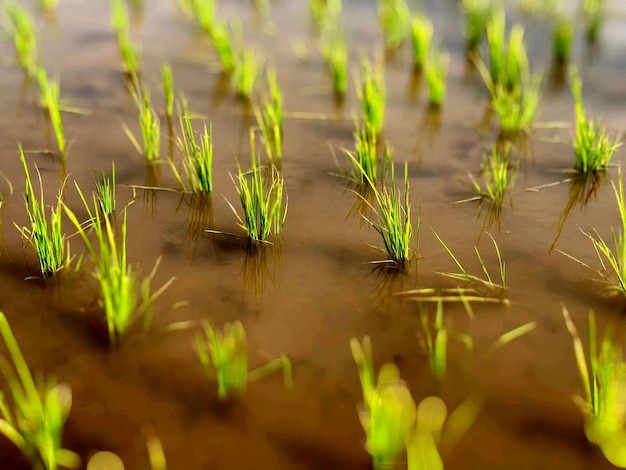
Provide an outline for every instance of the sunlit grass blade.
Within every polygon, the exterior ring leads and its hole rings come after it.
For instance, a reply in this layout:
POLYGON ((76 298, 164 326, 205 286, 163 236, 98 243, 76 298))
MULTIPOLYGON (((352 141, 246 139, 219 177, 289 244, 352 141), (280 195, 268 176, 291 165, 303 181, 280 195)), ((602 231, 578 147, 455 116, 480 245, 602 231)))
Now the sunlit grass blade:
POLYGON ((384 66, 381 61, 373 65, 366 57, 361 60, 361 78, 356 82, 358 98, 361 106, 365 126, 369 127, 377 133, 381 132, 384 126, 386 102, 386 90, 384 78, 384 66))
POLYGON ((268 95, 260 106, 254 106, 254 111, 257 123, 261 133, 265 150, 270 162, 280 168, 282 160, 282 151, 283 143, 282 139, 283 133, 283 96, 278 84, 276 71, 272 69, 267 72, 268 95))
POLYGON ((195 22, 202 31, 209 34, 213 34, 216 22, 217 0, 189 0, 188 3, 190 11, 195 22))
POLYGON ((3 377, 6 385, 6 393, 0 393, 0 433, 17 447, 30 462, 33 469, 54 470, 60 467, 73 469, 79 467, 81 459, 77 454, 62 448, 62 437, 64 425, 72 404, 72 395, 70 387, 65 384, 59 384, 54 377, 39 375, 34 378, 28 367, 4 314, 0 311, 0 334, 6 346, 11 363, 3 357, 0 358, 0 373, 3 377))
POLYGON ((127 135, 139 153, 143 153, 148 164, 153 163, 159 159, 160 151, 160 123, 157 112, 153 108, 151 104, 149 92, 135 84, 131 91, 138 115, 138 119, 141 135, 143 147, 142 148, 133 133, 124 124, 124 130, 127 135))
POLYGON ((10 1, 5 4, 4 9, 10 21, 9 29, 9 33, 12 37, 18 60, 21 66, 29 77, 34 77, 37 71, 38 53, 38 45, 37 34, 33 20, 28 11, 17 3, 10 1))
POLYGON ((116 179, 115 164, 113 161, 111 171, 111 175, 109 176, 102 172, 95 182, 95 192, 101 208, 105 215, 113 214, 116 209, 116 179))
POLYGON ((214 25, 211 34, 211 41, 220 61, 224 73, 232 73, 238 64, 230 28, 228 22, 222 21, 214 25))
POLYGON ((116 33, 118 48, 124 71, 128 77, 134 78, 139 72, 141 68, 141 52, 139 47, 133 43, 130 37, 129 23, 127 7, 123 0, 111 0, 111 24, 116 33))
POLYGON ((29 225, 25 227, 16 226, 24 238, 28 240, 38 256, 41 272, 44 278, 54 277, 70 267, 71 261, 69 243, 63 231, 62 222, 62 215, 60 195, 58 195, 56 205, 50 207, 50 213, 49 220, 45 207, 43 189, 39 172, 40 199, 37 199, 22 147, 18 145, 19 153, 25 176, 26 185, 25 190, 25 204, 29 225))
POLYGON ((59 97, 60 98, 59 81, 49 79, 44 68, 38 68, 37 75, 40 91, 41 101, 48 114, 54 132, 61 161, 64 162, 66 155, 66 142, 62 122, 59 97))
POLYGON ((162 67, 162 80, 163 86, 166 115, 169 120, 171 120, 173 116, 174 100, 174 85, 172 69, 169 64, 164 64, 162 67))
POLYGON ((260 76, 263 64, 262 60, 254 48, 248 47, 244 47, 237 57, 232 75, 232 82, 235 89, 239 96, 246 99, 250 99, 256 89, 257 83, 260 76))

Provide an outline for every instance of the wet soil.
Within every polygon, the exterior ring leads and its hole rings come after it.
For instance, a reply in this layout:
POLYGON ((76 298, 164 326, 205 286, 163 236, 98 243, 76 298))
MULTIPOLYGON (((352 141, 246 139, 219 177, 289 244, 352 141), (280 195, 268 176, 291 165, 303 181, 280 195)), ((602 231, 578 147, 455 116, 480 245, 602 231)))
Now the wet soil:
MULTIPOLYGON (((592 266, 599 266, 590 242, 581 231, 593 226, 606 237, 619 220, 610 181, 618 174, 613 169, 585 204, 576 203, 575 189, 567 183, 532 192, 527 189, 567 178, 561 171, 572 167, 573 105, 569 90, 550 81, 550 25, 514 12, 515 19, 526 22, 532 65, 545 70, 545 91, 537 126, 525 140, 515 187, 498 220, 492 220, 486 206, 450 203, 473 195, 468 173, 479 170, 482 156, 497 138, 497 129, 482 122, 488 102, 481 80, 466 63, 458 1, 431 2, 425 9, 436 25, 436 39, 452 56, 446 103, 437 113, 428 110, 424 86, 412 71, 408 44, 387 59, 388 110, 384 137, 393 147, 396 164, 409 163, 412 205, 421 205, 422 234, 419 260, 405 276, 373 269, 371 262, 385 257, 369 246, 381 243, 355 212, 357 198, 335 174, 345 165, 340 149, 352 147, 353 117, 359 107, 353 90, 337 109, 304 1, 276 1, 268 20, 258 16, 248 1, 221 2, 220 16, 242 19, 246 36, 276 68, 285 97, 284 170, 290 209, 281 243, 250 256, 239 239, 205 234, 210 220, 177 192, 131 191, 130 185, 177 187, 167 165, 148 171, 122 130, 122 122, 137 131, 133 104, 120 68, 106 0, 61 0, 56 17, 50 20, 37 13, 45 69, 61 78, 62 96, 73 105, 90 111, 90 115, 63 115, 69 142, 67 204, 84 217, 72 181, 91 189, 93 175, 116 163, 119 205, 135 200, 128 208, 129 255, 147 273, 161 256, 155 286, 174 276, 176 281, 159 300, 151 333, 135 331, 117 351, 107 348, 97 304, 97 289, 87 269, 52 287, 25 278, 37 274, 37 261, 12 224, 24 225, 23 177, 16 149, 18 141, 28 150, 53 148, 52 137, 36 101, 37 92, 10 59, 14 55, 9 41, 0 41, 0 103, 0 152, 3 174, 14 184, 14 194, 2 211, 4 248, 0 261, 0 309, 6 314, 31 368, 53 374, 73 389, 73 404, 63 443, 86 458, 98 449, 115 451, 131 469, 149 468, 142 429, 150 423, 161 438, 170 469, 368 469, 370 465, 355 407, 361 401, 359 380, 347 342, 371 334, 376 365, 396 361, 416 400, 437 393, 453 408, 471 393, 483 394, 486 403, 475 425, 446 459, 447 469, 568 469, 611 468, 599 450, 586 442, 582 417, 571 397, 582 392, 569 334, 560 311, 564 303, 583 333, 589 309, 596 310, 601 324, 622 320, 624 302, 604 299, 591 271, 553 250, 553 246, 592 266), (506 262, 509 306, 475 304, 473 321, 458 304, 445 304, 445 324, 474 338, 474 354, 451 342, 447 377, 440 383, 431 377, 419 310, 434 308, 393 294, 406 289, 455 286, 436 272, 456 269, 431 230, 441 236, 470 272, 480 272, 473 248, 477 243, 491 271, 496 272, 496 257, 485 229, 496 238, 506 262), (171 322, 206 320, 216 325, 239 319, 247 330, 252 368, 284 353, 293 360, 294 388, 285 390, 279 373, 249 386, 246 396, 229 405, 220 404, 196 357, 192 344, 196 330, 166 331, 171 322), (496 337, 533 320, 537 329, 490 355, 486 352, 496 337), (294 53, 295 44, 308 52, 303 58, 294 53)), ((218 231, 241 233, 226 200, 237 201, 230 174, 249 159, 247 130, 253 121, 248 107, 234 96, 220 75, 214 52, 173 1, 150 1, 133 18, 132 36, 143 44, 143 77, 160 108, 160 64, 172 63, 177 90, 183 90, 192 110, 212 120, 215 144, 213 227, 218 231)), ((626 127, 625 11, 615 0, 597 49, 588 49, 578 33, 574 55, 585 82, 585 105, 615 133, 626 127)), ((360 55, 381 46, 374 1, 344 1, 344 20, 355 69, 360 55)), ((58 161, 32 153, 28 160, 40 169, 46 198, 51 201, 61 181, 58 161)), ((0 440, 0 468, 29 468, 7 441, 0 440)), ((79 254, 84 246, 72 238, 72 250, 79 254)), ((168 152, 166 138, 161 149, 165 160, 168 152)))

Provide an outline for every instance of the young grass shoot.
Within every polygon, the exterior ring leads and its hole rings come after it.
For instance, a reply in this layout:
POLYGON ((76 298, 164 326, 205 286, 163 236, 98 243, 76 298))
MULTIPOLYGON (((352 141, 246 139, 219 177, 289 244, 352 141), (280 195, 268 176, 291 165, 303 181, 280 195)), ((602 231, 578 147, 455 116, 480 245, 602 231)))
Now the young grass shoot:
POLYGON ((0 312, 0 334, 6 346, 10 362, 3 358, 2 376, 6 385, 5 393, 0 393, 0 434, 10 441, 24 456, 35 470, 56 470, 60 467, 74 469, 80 466, 81 458, 72 451, 62 448, 62 437, 64 426, 72 404, 72 394, 69 385, 57 382, 55 378, 38 374, 34 378, 22 354, 4 313, 0 312))
POLYGON ((282 93, 278 85, 276 70, 272 69, 267 72, 268 95, 260 106, 254 106, 254 111, 257 123, 260 130, 265 150, 270 162, 280 168, 282 160, 283 134, 283 98, 282 93))
POLYGON ((510 144, 500 148, 497 145, 493 147, 491 154, 484 154, 481 170, 484 187, 474 176, 470 174, 470 179, 478 196, 462 202, 467 202, 471 200, 481 200, 488 199, 495 207, 502 207, 507 189, 510 189, 514 182, 515 175, 515 171, 511 172, 511 167, 510 156, 512 147, 510 144))
POLYGON ((173 117, 174 99, 174 85, 172 69, 169 64, 164 64, 162 67, 162 80, 164 95, 165 108, 165 112, 167 119, 171 122, 173 117))
POLYGON ((37 76, 39 85, 41 100, 43 106, 47 113, 51 123, 57 143, 60 158, 62 163, 65 163, 66 151, 66 142, 62 122, 59 96, 60 98, 59 83, 57 80, 53 80, 48 77, 45 70, 40 67, 37 72, 37 76))
POLYGON ((433 23, 423 15, 419 14, 414 16, 411 25, 412 53, 414 67, 419 70, 423 69, 426 64, 433 35, 433 23))
POLYGON ((248 47, 244 47, 237 56, 232 75, 232 83, 238 95, 247 100, 251 98, 256 88, 258 80, 261 74, 262 65, 262 61, 254 48, 248 47))
POLYGON ((465 16, 465 28, 466 46, 468 53, 476 53, 484 37, 485 33, 486 25, 491 13, 491 4, 490 0, 462 0, 462 9, 465 16))
POLYGON ((315 26, 318 30, 322 32, 336 29, 340 19, 342 11, 342 0, 309 0, 309 10, 315 26))
POLYGON ((149 92, 136 85, 131 90, 131 91, 138 115, 138 120, 141 133, 143 148, 139 143, 137 139, 127 126, 123 125, 124 130, 136 149, 138 153, 143 154, 147 164, 153 164, 159 159, 160 151, 160 122, 156 110, 152 107, 149 92))
POLYGON ((369 186, 371 181, 375 184, 385 177, 392 165, 392 152, 390 147, 386 144, 383 146, 382 153, 379 152, 379 142, 378 137, 371 127, 366 125, 361 126, 358 120, 355 120, 356 129, 354 133, 354 142, 355 148, 354 152, 346 151, 351 162, 355 164, 351 177, 357 184, 362 189, 369 186))
POLYGON ((378 6, 378 14, 381 27, 383 34, 385 45, 388 49, 394 49, 401 45, 406 38, 409 31, 411 20, 411 15, 410 10, 405 0, 377 0, 378 6))
POLYGON ((438 107, 442 105, 446 92, 446 83, 450 61, 450 56, 447 54, 442 54, 436 49, 431 51, 425 70, 426 80, 428 92, 429 103, 433 106, 438 107))
POLYGON ((285 221, 288 207, 284 193, 284 180, 277 168, 273 165, 262 167, 260 155, 255 148, 255 138, 254 133, 251 129, 250 135, 251 149, 251 159, 252 169, 246 173, 239 165, 236 185, 243 210, 243 219, 239 216, 232 204, 228 203, 238 220, 239 224, 245 231, 252 244, 269 243, 270 236, 279 236, 285 221))
POLYGON ((245 330, 240 321, 225 324, 222 331, 216 330, 207 322, 203 322, 204 334, 197 334, 195 343, 197 355, 208 376, 216 378, 219 399, 224 400, 236 394, 243 394, 247 387, 248 383, 261 379, 279 369, 283 369, 283 378, 285 387, 291 388, 292 382, 291 361, 283 354, 278 358, 252 371, 248 371, 248 351, 245 330))
POLYGON ((554 23, 552 36, 553 40, 553 53, 554 59, 557 64, 564 64, 568 62, 570 58, 575 34, 575 27, 573 21, 569 18, 561 16, 556 19, 554 23))
POLYGON ((130 37, 128 13, 124 0, 111 0, 111 7, 112 11, 111 22, 116 33, 119 53, 122 60, 123 68, 126 75, 134 79, 138 74, 141 68, 141 55, 139 47, 134 44, 130 37))
POLYGON ((38 53, 37 34, 33 20, 28 11, 17 3, 8 1, 4 8, 10 22, 10 29, 9 33, 12 37, 18 60, 20 65, 29 77, 34 77, 37 71, 38 53))
POLYGON ((340 97, 345 95, 348 84, 348 49, 343 34, 335 30, 331 30, 324 34, 322 38, 321 49, 322 55, 325 61, 333 82, 333 88, 335 95, 340 97))
POLYGON ((223 21, 213 25, 211 36, 211 41, 220 61, 224 73, 229 74, 235 70, 238 60, 236 56, 230 29, 228 22, 223 21))
POLYGON ((574 98, 576 118, 574 146, 575 162, 574 170, 584 175, 590 175, 606 169, 609 164, 611 159, 615 152, 621 145, 621 136, 616 137, 613 141, 609 137, 607 131, 600 121, 596 121, 587 118, 583 107, 582 98, 582 82, 575 68, 572 68, 570 74, 572 94, 574 98))
POLYGON ((62 215, 60 194, 55 205, 50 207, 50 216, 49 220, 44 202, 43 185, 38 171, 40 193, 40 199, 36 197, 31 177, 22 147, 18 145, 19 153, 25 176, 25 205, 28 218, 29 226, 25 227, 16 226, 22 235, 32 246, 38 256, 42 277, 47 278, 53 278, 70 267, 71 261, 69 243, 63 231, 62 224, 62 215))
POLYGON ((104 172, 101 173, 99 177, 95 181, 95 193, 103 213, 106 216, 114 213, 116 209, 116 178, 115 165, 113 161, 111 171, 111 175, 109 176, 104 172))
POLYGON ((384 77, 384 66, 381 61, 373 65, 367 58, 363 58, 361 62, 361 76, 360 81, 357 81, 357 93, 366 127, 370 127, 375 133, 380 134, 384 126, 386 102, 386 91, 384 77))

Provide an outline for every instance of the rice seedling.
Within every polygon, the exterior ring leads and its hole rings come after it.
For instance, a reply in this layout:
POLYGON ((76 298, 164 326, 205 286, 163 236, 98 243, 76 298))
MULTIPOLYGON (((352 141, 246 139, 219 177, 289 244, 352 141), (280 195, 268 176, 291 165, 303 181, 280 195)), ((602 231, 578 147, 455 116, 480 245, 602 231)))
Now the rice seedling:
POLYGON ((225 324, 222 331, 216 331, 206 320, 203 324, 204 334, 197 334, 195 344, 198 357, 203 367, 209 376, 214 376, 217 382, 219 400, 224 400, 235 394, 241 394, 245 392, 247 385, 268 375, 279 369, 283 369, 283 379, 286 387, 291 387, 292 383, 291 361, 283 354, 278 358, 252 371, 248 371, 248 351, 245 330, 240 321, 225 324))
POLYGON ((68 384, 58 383, 54 377, 37 374, 34 379, 22 354, 4 313, 0 312, 0 333, 6 346, 10 361, 3 358, 1 372, 6 385, 5 393, 0 394, 0 434, 10 441, 30 462, 34 470, 55 470, 61 467, 73 469, 80 466, 81 458, 72 451, 62 448, 62 437, 64 425, 72 404, 72 393, 68 384))
POLYGON ((43 10, 48 13, 53 13, 51 12, 57 11, 56 10, 59 0, 40 0, 40 5, 43 10))
POLYGON ((163 85, 166 116, 169 121, 171 121, 173 116, 174 100, 174 87, 172 70, 170 64, 164 64, 162 67, 162 81, 163 85))
POLYGON ((508 91, 519 85, 523 78, 529 74, 529 63, 524 38, 524 27, 518 24, 514 25, 511 30, 508 42, 506 40, 506 19, 504 9, 499 9, 491 14, 486 26, 489 63, 489 75, 494 86, 501 85, 508 91))
POLYGON ((587 358, 582 341, 567 309, 563 305, 562 310, 567 328, 573 339, 575 355, 578 369, 585 392, 583 397, 576 396, 575 401, 581 410, 585 420, 585 433, 589 441, 599 446, 607 459, 614 465, 620 468, 626 468, 626 453, 624 446, 626 442, 626 410, 624 406, 624 398, 626 391, 626 362, 624 361, 622 349, 617 343, 612 329, 606 330, 599 345, 597 337, 595 315, 591 311, 589 315, 589 353, 587 358))
POLYGON ((104 215, 109 215, 114 213, 116 209, 116 179, 115 164, 113 161, 111 171, 111 176, 106 175, 103 171, 95 182, 95 191, 97 199, 104 215))
POLYGON ((575 103, 576 120, 574 146, 575 162, 574 169, 581 174, 594 174, 607 168, 614 153, 621 145, 621 136, 616 137, 615 140, 611 140, 607 133, 606 127, 599 121, 595 121, 586 117, 582 102, 582 82, 575 68, 571 68, 570 74, 571 88, 575 103))
POLYGON ((248 47, 244 47, 237 58, 235 64, 232 76, 232 83, 239 96, 247 100, 251 98, 256 88, 259 77, 261 73, 262 66, 262 62, 255 49, 248 47))
POLYGON ((188 2, 189 10, 194 20, 200 29, 207 34, 212 35, 216 24, 217 0, 189 0, 188 2))
POLYGON ((590 44, 596 44, 599 35, 603 27, 606 15, 606 10, 605 0, 582 0, 582 9, 585 16, 586 23, 585 26, 585 37, 590 44))
POLYGON ((491 155, 487 154, 483 154, 483 160, 481 168, 481 172, 483 179, 484 187, 480 184, 474 176, 470 174, 470 179, 478 196, 461 202, 466 202, 474 200, 482 200, 486 199, 496 206, 502 206, 506 192, 513 185, 515 177, 515 169, 511 175, 510 173, 511 168, 510 157, 512 146, 509 142, 504 148, 500 148, 496 145, 492 149, 491 155))
POLYGON ((257 123, 261 133, 265 150, 270 162, 280 168, 282 160, 282 149, 283 143, 282 139, 283 131, 283 96, 278 84, 275 68, 267 71, 267 80, 269 92, 269 96, 262 102, 260 107, 255 105, 254 110, 257 123))
POLYGON ((411 20, 411 15, 410 10, 405 0, 377 0, 378 6, 378 14, 380 23, 384 38, 385 44, 388 49, 393 49, 399 46, 405 39, 409 31, 411 20))
POLYGON ((29 77, 34 77, 37 71, 38 53, 37 35, 33 20, 29 13, 25 8, 14 2, 7 2, 4 8, 10 22, 9 29, 9 33, 12 37, 20 66, 22 67, 29 77))
POLYGON ((213 154, 213 147, 212 126, 210 123, 208 131, 206 124, 198 142, 193 128, 185 97, 181 97, 181 109, 179 109, 179 118, 181 133, 178 143, 183 152, 183 160, 182 165, 189 187, 185 184, 180 174, 172 162, 171 165, 174 171, 176 178, 184 191, 190 191, 196 194, 206 194, 211 193, 213 186, 212 174, 213 154))
POLYGON ((354 142, 355 148, 354 152, 346 151, 351 162, 356 162, 351 178, 362 188, 370 185, 370 182, 376 183, 387 174, 392 165, 392 152, 390 147, 385 144, 381 153, 379 150, 379 142, 377 134, 367 125, 361 126, 358 120, 355 120, 356 129, 354 133, 354 142))
POLYGON ((309 0, 309 10, 314 23, 317 29, 321 31, 328 31, 336 28, 342 13, 342 0, 309 0))
POLYGON ((434 106, 440 106, 443 102, 446 92, 446 82, 450 60, 450 56, 447 54, 442 54, 435 50, 431 50, 425 70, 426 80, 428 91, 429 103, 434 106))
POLYGON ((449 278, 469 283, 476 283, 485 286, 491 290, 497 289, 504 291, 506 288, 506 264, 502 258, 500 249, 494 237, 487 232, 492 241, 498 261, 498 271, 499 279, 492 276, 489 271, 477 246, 474 249, 475 252, 485 278, 480 277, 469 273, 462 265, 458 259, 433 229, 435 236, 458 268, 460 272, 456 273, 447 273, 439 272, 437 273, 449 278))
POLYGON ((348 83, 348 49, 343 35, 335 30, 327 32, 322 38, 321 51, 331 76, 333 83, 333 87, 334 93, 338 96, 344 96, 346 92, 348 83))
POLYGON ((427 60, 433 34, 433 23, 423 15, 419 14, 415 15, 411 23, 411 33, 412 45, 413 63, 416 69, 423 69, 427 60))
MULTIPOLYGON (((374 193, 377 208, 367 200, 363 199, 376 217, 376 223, 361 213, 365 221, 377 231, 383 240, 384 248, 379 251, 387 252, 388 260, 377 262, 384 264, 389 263, 400 269, 405 269, 414 254, 416 242, 411 218, 409 191, 408 166, 405 162, 404 173, 404 199, 396 186, 394 165, 391 166, 391 187, 384 186, 379 190, 374 181, 370 180, 368 175, 364 174, 374 193)), ((418 224, 416 230, 417 239, 419 238, 420 220, 418 213, 418 224)), ((355 164, 363 171, 356 159, 352 157, 355 164)))
POLYGON ((42 103, 48 114, 54 132, 61 161, 64 162, 66 155, 66 142, 63 128, 59 98, 60 94, 59 89, 59 83, 57 80, 49 79, 44 68, 40 67, 37 72, 37 75, 42 103))
POLYGON ((380 62, 374 65, 366 58, 363 58, 361 62, 361 76, 360 81, 357 81, 357 93, 366 127, 370 127, 377 134, 381 132, 384 126, 386 99, 386 93, 383 64, 380 62))
POLYGON ((144 155, 147 163, 151 164, 159 159, 160 151, 160 123, 157 112, 153 109, 148 91, 135 84, 131 91, 138 114, 138 120, 142 138, 143 148, 139 143, 137 139, 127 126, 123 125, 124 131, 131 141, 138 152, 144 155))
POLYGON ((100 291, 100 304, 103 309, 110 347, 117 347, 127 335, 130 329, 138 319, 143 319, 143 328, 146 332, 150 327, 152 319, 152 304, 173 282, 173 277, 153 293, 151 285, 160 261, 159 257, 150 274, 142 279, 140 277, 139 268, 128 263, 127 254, 127 214, 125 209, 121 227, 121 233, 118 237, 114 221, 103 212, 102 206, 95 194, 93 196, 93 208, 87 201, 77 184, 77 190, 89 217, 88 221, 96 239, 94 244, 88 236, 84 225, 68 207, 64 206, 65 212, 78 231, 95 265, 94 277, 98 280, 100 291))
POLYGON ((111 22, 116 33, 119 53, 122 60, 123 68, 127 76, 134 79, 140 70, 141 56, 140 49, 131 41, 129 29, 129 22, 127 8, 123 0, 111 0, 111 7, 112 11, 111 22))
POLYGON ((491 13, 491 5, 490 0, 463 0, 462 5, 462 9, 465 16, 465 27, 466 45, 467 51, 471 53, 477 51, 484 37, 486 25, 491 13))
POLYGON ((569 61, 571 54, 575 31, 574 22, 569 18, 560 16, 554 23, 552 36, 553 42, 553 53, 555 61, 560 64, 563 64, 569 61))
POLYGON ((447 355, 448 329, 445 328, 443 320, 443 301, 441 298, 437 303, 435 314, 435 318, 432 327, 429 324, 429 319, 426 311, 421 312, 421 317, 422 329, 425 339, 426 347, 428 354, 431 371, 434 377, 439 380, 443 379, 446 373, 447 355))
POLYGON ((25 205, 28 218, 29 226, 22 227, 16 226, 24 238, 28 240, 38 256, 41 272, 44 278, 52 278, 70 267, 71 261, 69 243, 62 229, 62 215, 60 194, 57 198, 57 206, 50 206, 50 217, 48 221, 45 207, 43 189, 39 172, 40 199, 36 198, 34 189, 21 143, 18 147, 25 176, 25 205))
POLYGON ((372 355, 370 336, 364 336, 362 344, 355 338, 350 339, 350 346, 360 378, 363 395, 363 404, 359 411, 359 417, 366 435, 366 449, 372 457, 374 470, 381 469, 392 463, 404 452, 406 443, 415 424, 416 410, 415 403, 406 385, 402 380, 398 368, 393 364, 386 364, 381 367, 376 383, 372 355))
POLYGON ((211 38, 212 43, 220 61, 224 73, 230 74, 234 71, 237 65, 237 59, 229 25, 226 21, 223 21, 215 24, 212 29, 211 38))
POLYGON ((228 204, 237 217, 239 224, 245 231, 250 241, 255 244, 268 243, 268 238, 272 235, 276 236, 280 235, 286 218, 288 205, 284 197, 284 180, 275 166, 271 165, 267 168, 261 166, 260 154, 256 150, 254 132, 250 132, 252 170, 246 172, 238 165, 237 188, 244 215, 242 219, 229 201, 228 204), (265 169, 268 171, 265 179, 263 174, 265 169))

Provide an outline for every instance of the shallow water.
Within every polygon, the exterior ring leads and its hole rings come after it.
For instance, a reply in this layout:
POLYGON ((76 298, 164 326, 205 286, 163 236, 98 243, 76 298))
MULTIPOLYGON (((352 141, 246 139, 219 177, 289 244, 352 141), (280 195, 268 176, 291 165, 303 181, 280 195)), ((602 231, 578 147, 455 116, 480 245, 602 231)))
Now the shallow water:
MULTIPOLYGON (((337 111, 304 2, 274 2, 269 24, 258 18, 247 1, 222 2, 221 17, 242 16, 248 43, 255 43, 278 72, 286 106, 284 169, 290 208, 280 245, 266 249, 262 258, 248 257, 240 239, 200 233, 208 226, 177 192, 139 192, 129 211, 129 256, 147 272, 161 256, 155 286, 174 276, 176 280, 160 299, 151 334, 136 333, 117 351, 106 349, 96 303, 97 288, 87 272, 51 289, 23 279, 36 273, 37 263, 29 247, 24 248, 13 222, 24 225, 23 181, 15 145, 32 150, 54 146, 36 102, 36 88, 24 85, 21 71, 7 59, 0 68, 0 149, 3 173, 15 186, 13 196, 3 210, 5 252, 0 259, 0 308, 5 312, 32 369, 52 373, 72 386, 74 402, 65 431, 65 446, 87 457, 96 450, 116 451, 131 469, 149 466, 141 427, 150 422, 160 437, 171 469, 364 469, 370 467, 356 410, 361 391, 348 344, 350 337, 372 336, 376 365, 395 360, 416 399, 438 393, 452 407, 474 392, 485 396, 485 405, 476 424, 446 459, 446 468, 481 469, 610 468, 599 450, 586 442, 582 418, 571 397, 582 392, 570 338, 560 313, 563 302, 583 334, 589 309, 595 309, 602 325, 622 314, 623 303, 603 299, 596 284, 587 280, 593 273, 552 249, 568 203, 568 183, 533 192, 526 189, 565 179, 561 170, 572 167, 573 104, 567 87, 558 90, 550 83, 549 26, 515 13, 514 18, 527 21, 532 66, 546 70, 545 92, 538 122, 551 124, 531 131, 510 204, 504 207, 499 222, 489 225, 506 261, 510 306, 474 304, 475 320, 470 320, 460 305, 445 304, 446 326, 471 335, 476 346, 473 355, 451 342, 447 378, 440 384, 431 377, 417 303, 392 294, 413 288, 455 286, 435 272, 456 269, 430 229, 440 235, 470 272, 480 272, 472 247, 477 243, 492 273, 497 259, 484 230, 489 213, 474 203, 450 204, 473 195, 467 173, 479 170, 482 155, 497 137, 494 129, 478 132, 488 99, 478 76, 468 76, 456 2, 431 2, 424 8, 437 24, 436 37, 452 57, 446 102, 438 115, 428 114, 423 83, 420 88, 412 75, 408 46, 387 60, 388 111, 384 138, 393 146, 396 164, 409 163, 413 210, 421 203, 422 232, 419 261, 407 276, 386 276, 374 270, 369 262, 382 256, 367 244, 380 245, 377 235, 355 215, 356 197, 335 174, 342 148, 352 148, 353 115, 359 108, 351 90, 342 109, 337 111), (240 318, 246 327, 252 368, 285 352, 293 362, 294 388, 285 390, 279 373, 251 385, 244 399, 229 407, 220 404, 193 351, 194 330, 164 332, 170 322, 205 319, 217 325, 240 318), (490 355, 486 351, 498 336, 530 321, 537 321, 537 329, 490 355), (304 44, 308 55, 299 59, 293 50, 296 43, 304 44), (325 119, 298 119, 299 113, 317 113, 325 119), (181 300, 189 303, 181 309, 169 308, 181 300)), ((149 175, 122 129, 122 121, 136 132, 135 111, 121 74, 106 0, 61 0, 55 21, 37 14, 44 64, 50 73, 62 76, 62 96, 75 106, 90 110, 90 116, 63 115, 69 141, 67 203, 84 217, 72 181, 90 189, 93 174, 117 165, 119 205, 133 200, 131 185, 177 186, 166 164, 158 175, 149 175)), ((215 152, 214 229, 240 233, 226 200, 236 201, 237 194, 228 174, 236 172, 238 158, 248 162, 247 128, 252 122, 248 109, 222 85, 214 55, 173 1, 149 1, 132 28, 143 49, 144 78, 160 108, 160 65, 166 61, 173 65, 176 89, 184 91, 192 110, 213 120, 215 152)), ((585 82, 585 105, 615 133, 624 128, 626 12, 615 0, 598 49, 589 51, 579 36, 574 54, 585 82)), ((592 225, 607 236, 619 217, 608 177, 585 207, 572 208, 555 246, 592 266, 599 266, 590 242, 579 229, 592 225)), ((374 2, 345 1, 344 14, 354 68, 360 54, 380 44, 374 2)), ((47 200, 51 201, 59 183, 59 163, 39 154, 28 157, 40 169, 47 200)), ((27 467, 4 440, 0 444, 2 469, 27 467)), ((12 58, 11 43, 1 41, 0 54, 12 58)), ((79 239, 72 239, 73 251, 83 250, 79 239)))

